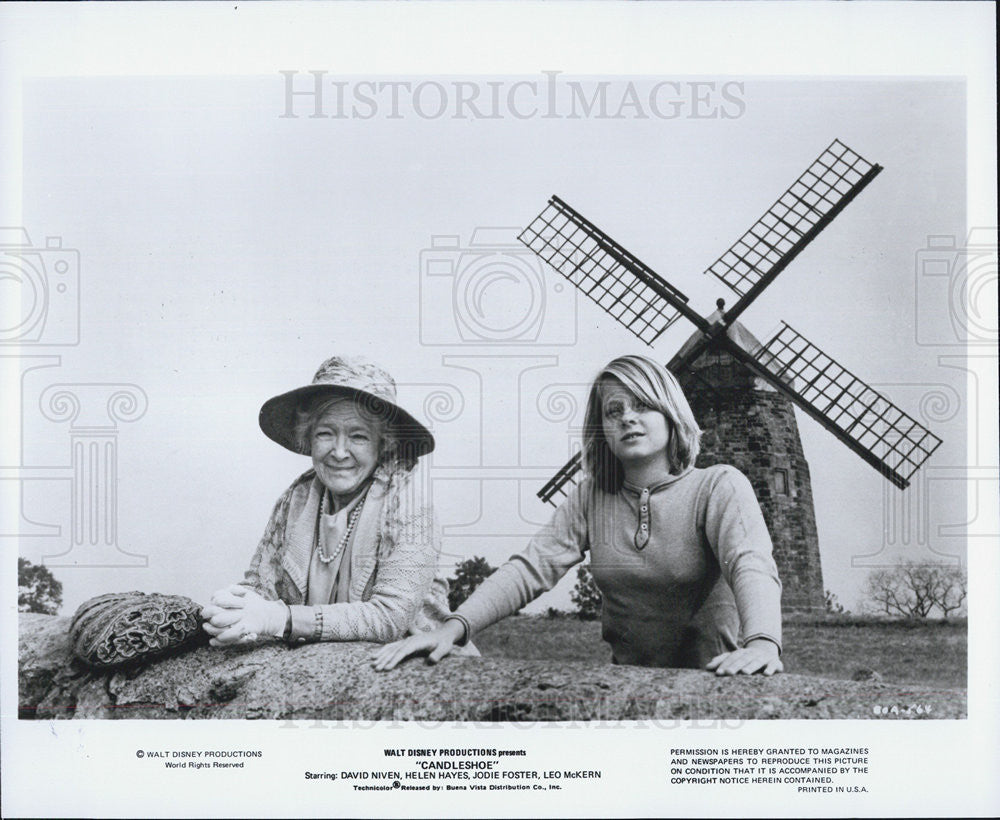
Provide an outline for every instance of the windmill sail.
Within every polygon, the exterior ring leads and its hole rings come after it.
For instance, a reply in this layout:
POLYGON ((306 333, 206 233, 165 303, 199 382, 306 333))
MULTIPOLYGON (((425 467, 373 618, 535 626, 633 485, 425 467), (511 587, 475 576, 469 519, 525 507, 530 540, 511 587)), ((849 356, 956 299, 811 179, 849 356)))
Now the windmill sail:
POLYGON ((572 457, 537 494, 538 498, 555 506, 568 494, 568 487, 577 484, 576 476, 582 468, 582 456, 578 451, 572 457))
POLYGON ((882 170, 881 166, 869 162, 838 140, 834 140, 806 170, 778 199, 750 229, 705 271, 714 275, 743 298, 727 313, 727 319, 735 319, 759 294, 875 177, 882 170))
MULTIPOLYGON (((703 318, 689 307, 687 297, 556 196, 519 236, 519 240, 638 337, 650 345, 682 314, 702 332, 672 358, 668 368, 683 373, 711 344, 719 343, 750 370, 776 387, 888 479, 901 488, 941 444, 941 440, 786 324, 767 344, 748 351, 728 337, 728 329, 767 286, 883 169, 835 139, 746 233, 705 271, 718 277, 741 297, 733 308, 715 317, 703 318)), ((555 504, 576 483, 583 459, 576 453, 537 494, 544 501, 555 504)))
POLYGON ((560 199, 554 196, 543 211, 519 234, 518 239, 641 340, 650 345, 682 314, 698 316, 687 305, 687 298, 647 266, 560 199))
POLYGON ((787 394, 798 406, 815 419, 897 486, 906 488, 910 478, 940 445, 941 440, 884 396, 866 384, 785 323, 767 343, 750 355, 729 344, 727 348, 759 375, 787 394))
MULTIPOLYGON (((929 431, 891 401, 850 372, 786 323, 767 343, 748 351, 732 340, 720 341, 730 353, 756 374, 773 385, 899 488, 906 488, 912 476, 942 443, 941 439, 929 431)), ((567 494, 568 486, 577 484, 576 474, 582 467, 580 455, 576 454, 538 493, 538 498, 555 505, 567 494)))

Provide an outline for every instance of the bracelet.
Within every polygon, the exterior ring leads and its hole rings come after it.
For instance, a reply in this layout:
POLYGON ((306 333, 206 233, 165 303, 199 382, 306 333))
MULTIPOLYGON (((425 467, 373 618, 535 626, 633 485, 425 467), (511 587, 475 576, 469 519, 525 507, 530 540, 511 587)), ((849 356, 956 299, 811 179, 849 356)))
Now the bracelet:
POLYGON ((773 637, 763 634, 756 634, 744 639, 740 645, 742 649, 745 648, 749 642, 754 640, 763 639, 768 641, 776 646, 780 657, 782 653, 782 648, 780 643, 773 637))
POLYGON ((323 627, 323 619, 322 608, 317 605, 314 609, 314 629, 312 635, 310 636, 310 640, 315 641, 320 641, 322 637, 323 627))
POLYGON ((462 624, 464 631, 463 635, 456 645, 460 646, 465 646, 468 642, 471 636, 471 629, 468 620, 463 616, 457 613, 452 613, 445 618, 445 623, 452 620, 457 621, 462 624))
POLYGON ((286 623, 281 638, 286 642, 290 641, 292 629, 292 614, 290 606, 287 602, 283 602, 286 607, 286 623))

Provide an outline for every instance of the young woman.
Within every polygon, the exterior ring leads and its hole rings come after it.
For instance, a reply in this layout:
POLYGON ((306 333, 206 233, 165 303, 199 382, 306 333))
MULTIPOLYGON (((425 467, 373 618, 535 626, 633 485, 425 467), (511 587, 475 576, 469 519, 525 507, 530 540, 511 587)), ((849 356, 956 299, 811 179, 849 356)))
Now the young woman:
POLYGON ((431 510, 413 473, 418 458, 434 449, 433 435, 397 403, 395 381, 381 367, 360 358, 333 357, 322 363, 312 383, 267 400, 260 412, 260 425, 265 435, 291 451, 312 457, 312 469, 296 479, 277 501, 243 582, 218 590, 202 612, 213 646, 251 642, 268 638, 283 638, 294 643, 356 640, 386 642, 441 625, 448 615, 447 582, 438 571, 440 545, 431 510))
POLYGON ((700 432, 678 383, 668 370, 645 356, 624 356, 609 363, 598 375, 589 394, 584 433, 585 476, 523 552, 503 565, 438 629, 384 646, 374 658, 375 669, 388 670, 412 654, 425 653, 435 663, 482 629, 515 612, 548 590, 590 550, 592 574, 603 596, 602 635, 612 648, 612 662, 645 666, 706 668, 722 675, 781 672, 780 586, 767 529, 749 480, 731 465, 695 468, 700 432))

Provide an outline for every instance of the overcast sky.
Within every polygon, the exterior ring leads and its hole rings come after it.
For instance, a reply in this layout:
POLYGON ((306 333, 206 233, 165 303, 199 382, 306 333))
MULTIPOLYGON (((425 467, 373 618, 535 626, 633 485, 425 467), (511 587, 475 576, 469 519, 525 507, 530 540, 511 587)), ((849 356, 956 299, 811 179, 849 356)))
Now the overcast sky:
MULTIPOLYGON (((704 315, 732 292, 704 271, 836 137, 885 170, 769 288, 741 320, 763 340, 784 320, 935 431, 945 442, 904 496, 810 419, 800 415, 800 430, 811 469, 826 586, 851 608, 870 567, 899 558, 965 560, 967 403, 954 322, 965 322, 961 300, 924 266, 928 236, 966 237, 964 91, 960 81, 771 81, 766 79, 649 77, 615 78, 605 89, 607 108, 584 109, 604 78, 538 74, 518 77, 323 77, 323 118, 315 118, 312 99, 296 96, 288 119, 285 77, 42 79, 24 85, 23 219, 36 248, 54 234, 79 253, 79 345, 37 349, 62 356, 61 365, 32 371, 24 379, 23 464, 52 466, 51 477, 25 484, 23 511, 34 522, 61 525, 61 534, 22 539, 20 553, 34 561, 69 550, 71 496, 69 423, 48 420, 39 409, 43 391, 53 383, 136 384, 149 402, 142 418, 118 424, 117 548, 123 567, 98 567, 85 546, 58 559, 67 612, 95 593, 133 589, 179 593, 204 601, 213 589, 242 577, 277 495, 310 463, 273 445, 257 428, 257 409, 271 395, 307 383, 319 362, 333 354, 363 354, 381 362, 399 381, 402 403, 433 427, 439 446, 426 467, 444 536, 445 565, 475 554, 496 565, 522 546, 548 512, 533 494, 569 453, 590 378, 612 356, 650 349, 513 246, 513 231, 480 231, 481 247, 471 247, 474 230, 524 227, 555 192, 664 276, 704 315), (466 277, 434 274, 451 261, 466 277), (548 81, 557 83, 556 109, 549 108, 548 81), (472 276, 491 266, 506 277, 472 276)), ((73 324, 72 289, 51 299, 50 335, 73 324)), ((666 362, 693 329, 682 319, 657 342, 653 355, 666 362)), ((569 607, 570 580, 535 605, 569 607)), ((312 89, 311 66, 291 67, 296 90, 312 89)))

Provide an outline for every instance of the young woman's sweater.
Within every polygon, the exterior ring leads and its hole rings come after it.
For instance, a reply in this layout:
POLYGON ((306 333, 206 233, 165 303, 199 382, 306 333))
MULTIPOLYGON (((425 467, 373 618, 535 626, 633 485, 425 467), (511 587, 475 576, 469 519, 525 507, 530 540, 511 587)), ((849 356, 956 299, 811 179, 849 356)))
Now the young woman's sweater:
POLYGON ((772 545, 756 498, 747 477, 731 466, 719 465, 704 469, 690 468, 647 489, 626 484, 618 494, 608 494, 595 489, 589 478, 575 487, 523 553, 514 555, 479 587, 457 612, 467 623, 472 634, 514 612, 550 588, 590 550, 592 574, 603 596, 602 635, 612 648, 614 663, 660 667, 702 667, 714 656, 755 638, 766 638, 781 647, 780 583, 772 556, 772 545))

